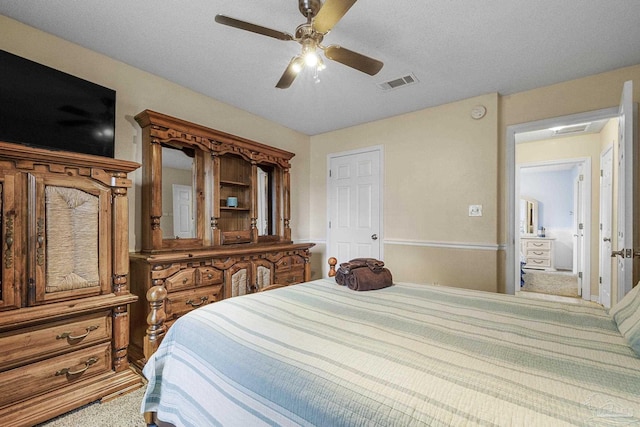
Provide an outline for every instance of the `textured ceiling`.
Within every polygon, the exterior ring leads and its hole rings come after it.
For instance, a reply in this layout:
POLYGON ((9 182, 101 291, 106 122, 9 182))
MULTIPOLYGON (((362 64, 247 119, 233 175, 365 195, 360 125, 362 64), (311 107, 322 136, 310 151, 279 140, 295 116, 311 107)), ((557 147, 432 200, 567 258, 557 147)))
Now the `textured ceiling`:
POLYGON ((323 45, 337 44, 383 61, 385 65, 379 74, 372 77, 329 60, 317 84, 311 75, 300 75, 288 90, 274 88, 290 59, 300 51, 299 43, 281 41, 214 23, 214 16, 219 13, 292 34, 297 26, 305 21, 295 0, 190 0, 186 2, 171 0, 28 0, 0 0, 0 13, 14 19, 157 75, 206 95, 308 135, 312 135, 492 92, 504 95, 640 63, 640 0, 599 0, 577 1, 539 0, 406 0, 391 2, 384 0, 359 0, 325 38, 323 45), (376 84, 412 73, 420 80, 416 84, 389 91, 380 90, 376 84))

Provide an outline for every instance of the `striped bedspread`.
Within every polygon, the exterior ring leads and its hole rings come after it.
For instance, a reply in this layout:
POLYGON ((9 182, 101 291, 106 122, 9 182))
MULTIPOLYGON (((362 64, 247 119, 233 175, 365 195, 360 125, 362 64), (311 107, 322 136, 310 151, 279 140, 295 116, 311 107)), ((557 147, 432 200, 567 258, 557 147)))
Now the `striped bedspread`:
POLYGON ((141 411, 156 411, 160 420, 179 426, 249 426, 274 425, 359 426, 478 425, 489 426, 640 425, 640 360, 625 342, 605 310, 453 288, 401 283, 378 291, 355 292, 335 284, 333 280, 316 281, 227 300, 202 307, 179 319, 171 328, 159 349, 143 369, 149 381, 141 411))

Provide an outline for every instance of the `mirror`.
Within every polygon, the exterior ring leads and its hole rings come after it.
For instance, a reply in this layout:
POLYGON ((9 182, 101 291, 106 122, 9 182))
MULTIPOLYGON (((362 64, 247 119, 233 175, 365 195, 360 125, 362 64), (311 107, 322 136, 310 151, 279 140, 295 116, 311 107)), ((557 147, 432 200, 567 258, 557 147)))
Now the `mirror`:
POLYGON ((538 226, 538 203, 536 200, 527 198, 520 198, 520 234, 525 235, 531 235, 536 234, 538 226))
POLYGON ((195 214, 196 210, 194 192, 194 151, 187 148, 181 149, 162 145, 162 214, 160 222, 160 227, 162 231, 163 239, 183 239, 196 237, 196 231, 195 214))
POLYGON ((275 182, 273 174, 273 167, 262 165, 257 168, 257 227, 259 236, 264 236, 276 234, 276 229, 274 221, 277 216, 274 210, 274 186, 275 182))

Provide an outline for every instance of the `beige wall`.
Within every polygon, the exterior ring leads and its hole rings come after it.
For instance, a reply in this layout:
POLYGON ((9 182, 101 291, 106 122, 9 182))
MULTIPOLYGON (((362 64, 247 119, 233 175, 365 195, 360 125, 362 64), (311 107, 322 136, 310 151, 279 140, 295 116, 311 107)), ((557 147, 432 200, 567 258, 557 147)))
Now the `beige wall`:
MULTIPOLYGON (((175 84, 154 75, 135 68, 0 15, 0 48, 12 53, 116 90, 116 141, 115 154, 117 158, 141 162, 141 131, 133 117, 146 108, 281 148, 295 153, 291 173, 292 190, 291 224, 293 237, 297 240, 308 240, 309 214, 309 137, 175 84)), ((134 187, 130 191, 130 249, 140 248, 140 235, 134 231, 140 229, 140 195, 141 169, 130 175, 134 182, 134 187)))
MULTIPOLYGON (((311 224, 312 240, 326 241, 325 233, 327 221, 326 188, 327 154, 380 145, 384 151, 383 213, 384 217, 384 260, 394 275, 394 280, 433 283, 496 291, 497 223, 498 196, 497 187, 497 94, 490 94, 316 136, 311 138, 311 209, 314 213, 311 224), (482 120, 475 120, 470 117, 471 108, 480 104, 487 108, 487 114, 482 120), (468 204, 483 204, 483 217, 468 217, 468 204)), ((323 245, 315 250, 324 261, 330 256, 323 245)))
MULTIPOLYGON (((4 17, 0 15, 0 48, 117 90, 116 157, 140 162, 140 131, 132 116, 145 109, 151 109, 285 149, 297 153, 292 162, 292 226, 294 239, 318 241, 312 263, 313 277, 319 277, 325 269, 326 257, 326 165, 327 154, 376 145, 384 146, 385 166, 384 243, 385 260, 393 270, 396 280, 446 284, 489 290, 504 290, 506 228, 508 211, 506 189, 506 128, 510 125, 617 106, 624 80, 634 80, 634 101, 640 101, 640 65, 506 96, 489 94, 317 136, 311 138, 104 56, 4 17), (478 103, 488 108, 487 116, 478 122, 470 118, 470 109, 478 103), (484 217, 472 218, 467 216, 468 204, 483 204, 484 217)), ((131 190, 131 249, 140 245, 134 230, 139 229, 140 204, 139 185, 141 175, 139 170, 132 175, 135 186, 131 190)))
MULTIPOLYGON (((507 148, 507 126, 618 106, 624 81, 634 80, 634 102, 640 101, 640 65, 613 71, 506 96, 491 94, 317 136, 311 137, 311 208, 314 213, 310 223, 312 239, 326 244, 326 154, 382 144, 385 153, 384 220, 384 241, 394 240, 394 244, 384 243, 384 256, 396 279, 504 291, 505 283, 508 210, 506 158, 507 148), (488 107, 489 112, 482 121, 475 122, 469 118, 469 110, 479 102, 488 107), (465 217, 467 204, 483 204, 484 215, 481 219, 465 217), (492 251, 489 247, 500 244, 500 250, 492 251), (473 249, 473 243, 480 243, 481 249, 473 249)), ((323 243, 315 249, 322 261, 316 268, 322 268, 328 254, 323 243)))
MULTIPOLYGON (((508 126, 557 117, 609 108, 618 106, 624 82, 628 80, 633 80, 633 101, 637 103, 640 99, 640 65, 628 67, 515 94, 499 97, 499 169, 498 181, 501 185, 500 192, 501 207, 499 213, 499 242, 506 242, 508 210, 506 188, 507 177, 506 164, 507 143, 506 134, 508 126)), ((500 257, 501 264, 498 270, 500 274, 504 273, 506 258, 500 257)), ((499 290, 503 292, 505 284, 505 278, 501 275, 499 283, 499 290)))

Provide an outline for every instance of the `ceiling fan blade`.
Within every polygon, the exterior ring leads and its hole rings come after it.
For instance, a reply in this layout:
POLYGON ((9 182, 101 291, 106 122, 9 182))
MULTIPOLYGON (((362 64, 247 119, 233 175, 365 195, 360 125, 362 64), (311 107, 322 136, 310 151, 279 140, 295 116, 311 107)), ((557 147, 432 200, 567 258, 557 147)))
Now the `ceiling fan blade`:
POLYGON ((346 13, 355 3, 358 0, 326 0, 325 2, 315 17, 313 23, 313 29, 323 34, 329 32, 346 13))
MULTIPOLYGON (((284 89, 289 88, 299 73, 299 69, 296 70, 295 64, 300 61, 300 57, 293 57, 290 62, 286 69, 282 75, 275 88, 284 89)), ((301 68, 301 64, 297 64, 300 66, 301 68)))
POLYGON ((243 21, 223 15, 219 14, 215 16, 215 22, 225 25, 263 35, 281 40, 287 41, 294 40, 293 36, 287 33, 275 30, 265 27, 243 21))
POLYGON ((343 64, 372 76, 378 73, 382 68, 384 64, 380 61, 347 49, 337 45, 330 45, 324 49, 325 56, 329 59, 343 64))

